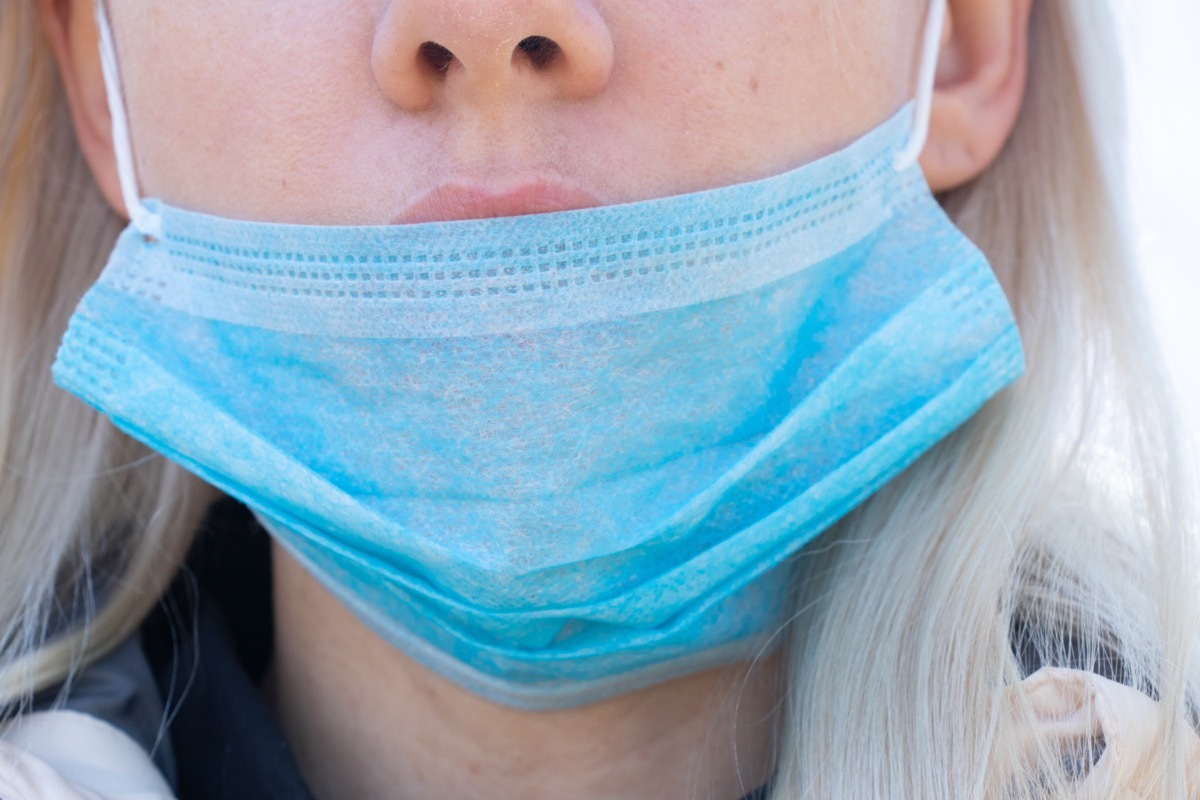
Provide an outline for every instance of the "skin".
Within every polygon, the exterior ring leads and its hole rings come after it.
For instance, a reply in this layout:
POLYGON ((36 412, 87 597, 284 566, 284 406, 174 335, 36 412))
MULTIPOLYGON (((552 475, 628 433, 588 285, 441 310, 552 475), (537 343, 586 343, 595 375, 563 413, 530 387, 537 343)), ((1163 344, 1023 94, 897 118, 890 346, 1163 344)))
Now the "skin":
MULTIPOLYGON (((228 217, 321 224, 390 224, 435 188, 453 183, 501 193, 538 180, 565 184, 609 204, 702 189, 771 175, 831 152, 886 119, 913 95, 925 0, 209 0, 187 3, 110 0, 142 195, 228 217), (548 64, 536 65, 515 46, 534 34, 554 39, 560 51, 548 64), (421 55, 424 42, 435 42, 454 56, 443 73, 421 55)), ((779 683, 776 659, 714 670, 580 709, 542 714, 520 713, 481 701, 410 661, 370 633, 285 553, 275 551, 276 670, 267 693, 318 797, 665 798, 737 798, 769 777, 779 683)), ((987 168, 1015 125, 1026 75, 1026 42, 1031 0, 952 0, 941 48, 930 138, 920 164, 935 191, 962 185, 987 168)), ((37 0, 49 44, 58 60, 81 147, 106 198, 123 214, 90 0, 37 0)))

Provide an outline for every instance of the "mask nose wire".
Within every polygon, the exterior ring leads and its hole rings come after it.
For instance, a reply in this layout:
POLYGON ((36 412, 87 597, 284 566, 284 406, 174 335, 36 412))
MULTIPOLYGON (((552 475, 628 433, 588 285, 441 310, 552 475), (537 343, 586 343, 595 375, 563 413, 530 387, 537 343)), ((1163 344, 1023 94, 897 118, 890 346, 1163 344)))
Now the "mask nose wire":
POLYGON ((912 131, 905 148, 896 155, 894 166, 897 171, 902 171, 917 163, 928 137, 932 107, 932 100, 936 78, 936 70, 941 41, 941 35, 947 13, 947 0, 931 0, 922 45, 922 51, 912 131))
POLYGON ((162 236, 162 221, 160 216, 150 211, 141 201, 133 155, 114 41, 105 6, 104 0, 95 0, 95 13, 99 34, 100 57, 111 120, 113 142, 122 196, 132 225, 146 237, 157 239, 162 236))

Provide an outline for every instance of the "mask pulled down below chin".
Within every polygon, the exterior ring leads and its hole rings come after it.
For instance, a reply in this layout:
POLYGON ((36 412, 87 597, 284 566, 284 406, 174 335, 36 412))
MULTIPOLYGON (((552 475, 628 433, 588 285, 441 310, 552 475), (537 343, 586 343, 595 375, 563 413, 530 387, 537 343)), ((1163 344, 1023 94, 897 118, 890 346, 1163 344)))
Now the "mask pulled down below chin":
POLYGON ((985 259, 944 216, 916 167, 895 168, 913 113, 907 108, 847 148, 785 175, 700 193, 617 206, 534 216, 381 228, 298 226, 225 220, 146 201, 161 228, 153 238, 130 227, 72 320, 54 369, 55 379, 136 437, 249 505, 273 534, 375 632, 418 661, 487 699, 532 710, 578 705, 761 653, 785 619, 790 556, 969 417, 1022 370, 1021 346, 1007 303, 985 259))

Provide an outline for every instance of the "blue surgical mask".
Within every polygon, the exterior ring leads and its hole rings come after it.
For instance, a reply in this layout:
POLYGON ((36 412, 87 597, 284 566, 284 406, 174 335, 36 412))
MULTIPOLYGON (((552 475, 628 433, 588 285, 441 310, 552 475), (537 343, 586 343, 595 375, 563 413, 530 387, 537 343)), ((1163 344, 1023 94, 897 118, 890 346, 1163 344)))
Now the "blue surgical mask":
MULTIPOLYGON (((840 151, 784 175, 715 190, 612 207, 531 216, 389 227, 296 226, 219 219, 137 197, 129 153, 124 174, 133 221, 74 317, 55 366, 55 379, 129 433, 252 507, 267 529, 372 630, 414 659, 487 699, 533 710, 581 704, 760 653, 784 621, 792 555, 959 425, 1022 370, 1020 341, 1004 295, 984 258, 946 218, 914 163, 927 97, 840 151)), ((119 129, 124 125, 110 42, 106 59, 119 129)))

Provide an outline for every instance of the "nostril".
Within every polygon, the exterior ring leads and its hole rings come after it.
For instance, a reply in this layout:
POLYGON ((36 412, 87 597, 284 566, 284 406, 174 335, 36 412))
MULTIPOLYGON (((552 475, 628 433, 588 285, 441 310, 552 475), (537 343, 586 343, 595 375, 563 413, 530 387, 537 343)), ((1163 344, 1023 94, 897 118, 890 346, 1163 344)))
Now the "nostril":
POLYGON ((445 74, 456 56, 448 49, 432 41, 426 41, 419 46, 419 57, 426 65, 439 74, 445 74))
POLYGON ((560 53, 560 47, 554 40, 543 36, 530 36, 520 41, 517 46, 518 50, 526 55, 534 67, 540 69, 549 66, 560 53))

